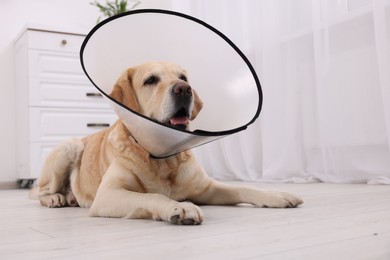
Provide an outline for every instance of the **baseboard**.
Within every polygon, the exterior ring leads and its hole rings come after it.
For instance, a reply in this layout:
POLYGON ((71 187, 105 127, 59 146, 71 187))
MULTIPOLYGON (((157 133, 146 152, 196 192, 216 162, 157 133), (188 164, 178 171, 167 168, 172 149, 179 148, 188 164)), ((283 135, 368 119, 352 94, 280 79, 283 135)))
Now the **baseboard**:
POLYGON ((0 190, 14 189, 18 189, 19 187, 18 183, 16 182, 18 181, 13 181, 15 182, 0 182, 0 190))

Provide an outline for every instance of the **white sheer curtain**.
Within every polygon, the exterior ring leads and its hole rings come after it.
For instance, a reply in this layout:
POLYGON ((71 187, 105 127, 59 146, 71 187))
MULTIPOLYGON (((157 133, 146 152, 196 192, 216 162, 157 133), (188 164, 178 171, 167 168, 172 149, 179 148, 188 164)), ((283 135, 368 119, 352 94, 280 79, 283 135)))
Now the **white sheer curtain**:
POLYGON ((264 95, 263 109, 258 120, 246 131, 196 149, 197 156, 210 175, 218 179, 229 179, 298 182, 310 182, 314 181, 356 183, 390 184, 390 0, 234 0, 173 0, 173 9, 200 18, 220 30, 236 43, 253 63, 260 79, 264 95))

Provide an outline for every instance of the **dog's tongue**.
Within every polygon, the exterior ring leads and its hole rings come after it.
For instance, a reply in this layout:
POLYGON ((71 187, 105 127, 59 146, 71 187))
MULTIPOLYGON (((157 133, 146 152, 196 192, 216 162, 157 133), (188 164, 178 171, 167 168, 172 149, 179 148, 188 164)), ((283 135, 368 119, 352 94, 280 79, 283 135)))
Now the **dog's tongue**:
POLYGON ((175 125, 184 125, 188 123, 189 119, 187 116, 181 116, 179 117, 174 117, 170 119, 170 124, 175 125))

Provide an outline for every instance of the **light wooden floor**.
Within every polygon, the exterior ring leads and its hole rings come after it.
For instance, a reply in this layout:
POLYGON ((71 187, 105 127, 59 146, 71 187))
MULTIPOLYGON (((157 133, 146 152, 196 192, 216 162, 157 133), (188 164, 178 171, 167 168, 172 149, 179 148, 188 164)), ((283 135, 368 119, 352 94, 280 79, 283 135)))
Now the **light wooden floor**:
POLYGON ((304 198, 305 204, 295 209, 264 209, 245 206, 235 207, 222 207, 208 206, 202 207, 206 219, 201 226, 176 226, 162 222, 143 220, 93 218, 87 217, 87 209, 75 208, 47 209, 39 205, 38 201, 27 200, 27 190, 0 190, 0 259, 182 259, 290 259, 313 259, 317 260, 364 259, 374 260, 379 259, 390 260, 390 186, 315 184, 248 184, 252 185, 295 192, 304 198))

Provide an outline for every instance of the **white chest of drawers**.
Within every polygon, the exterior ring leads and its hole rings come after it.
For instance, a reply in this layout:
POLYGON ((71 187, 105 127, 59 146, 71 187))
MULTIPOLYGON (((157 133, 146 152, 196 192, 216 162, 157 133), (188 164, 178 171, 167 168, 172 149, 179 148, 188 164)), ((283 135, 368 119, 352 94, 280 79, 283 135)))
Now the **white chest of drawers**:
POLYGON ((79 58, 79 51, 85 35, 58 31, 49 31, 33 28, 26 28, 15 43, 16 84, 17 138, 17 178, 23 180, 35 179, 39 177, 43 162, 50 150, 62 141, 72 137, 82 137, 95 132, 114 123, 117 117, 102 97, 89 81, 82 70, 79 58))

